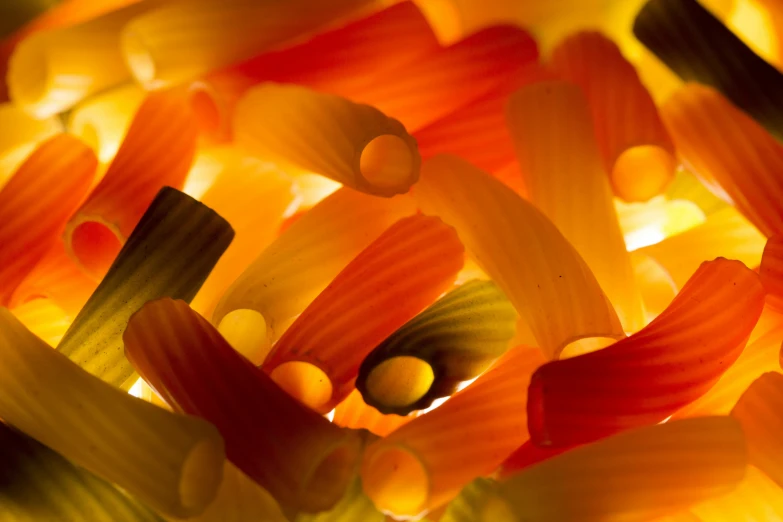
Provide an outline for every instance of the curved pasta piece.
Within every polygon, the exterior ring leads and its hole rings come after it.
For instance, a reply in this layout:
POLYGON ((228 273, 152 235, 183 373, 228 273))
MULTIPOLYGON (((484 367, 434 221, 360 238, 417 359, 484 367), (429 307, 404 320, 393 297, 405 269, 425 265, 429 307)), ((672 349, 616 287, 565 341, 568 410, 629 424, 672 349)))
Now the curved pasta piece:
POLYGON ((543 365, 533 376, 529 390, 528 420, 531 439, 536 445, 559 446, 588 442, 629 428, 661 422, 678 410, 706 393, 739 357, 761 313, 764 303, 764 292, 757 275, 739 262, 720 259, 703 263, 666 310, 641 331, 603 350, 543 365))
POLYGON ((22 40, 15 48, 9 62, 7 80, 10 99, 30 113, 38 117, 46 117, 65 111, 88 96, 129 80, 130 75, 121 55, 120 44, 120 31, 130 20, 149 9, 155 2, 136 3, 73 26, 34 33, 22 40))
POLYGON ((122 29, 122 51, 127 64, 138 82, 148 88, 157 88, 179 84, 196 78, 207 72, 247 59, 261 52, 280 46, 348 16, 353 15, 370 4, 370 0, 335 0, 327 2, 314 2, 307 0, 288 0, 284 2, 258 2, 251 0, 226 0, 216 3, 211 0, 174 0, 135 18, 122 29))
POLYGON ((742 395, 732 410, 730 415, 739 421, 745 433, 748 443, 748 455, 749 463, 757 467, 773 480, 779 486, 783 487, 783 460, 781 460, 781 440, 779 435, 783 421, 781 406, 783 402, 783 374, 776 372, 767 372, 754 381, 742 395))
POLYGON ((425 162, 421 181, 416 185, 414 196, 425 212, 439 216, 457 229, 461 240, 480 266, 505 293, 532 332, 539 346, 549 358, 556 358, 566 345, 581 338, 596 337, 623 338, 624 333, 614 310, 587 266, 574 248, 542 213, 497 180, 457 158, 443 155, 425 162))
POLYGON ((494 479, 480 477, 465 486, 460 492, 449 504, 440 522, 488 522, 492 521, 507 522, 514 520, 513 515, 508 513, 508 509, 500 502, 494 498, 494 492, 497 487, 497 483, 494 479))
POLYGON ((302 84, 317 90, 343 96, 360 91, 379 73, 378 63, 383 63, 385 68, 397 68, 439 48, 438 42, 426 20, 413 1, 403 1, 374 14, 333 30, 315 36, 306 42, 292 47, 260 55, 226 69, 211 73, 190 87, 190 103, 200 118, 201 128, 215 139, 230 138, 230 121, 237 101, 245 91, 254 85, 266 81, 302 84))
POLYGON ((354 103, 342 98, 293 85, 265 84, 250 89, 238 103, 234 116, 233 126, 236 142, 255 155, 295 171, 314 172, 362 192, 386 197, 407 192, 418 179, 421 160, 413 137, 409 135, 401 123, 372 107, 354 103))
MULTIPOLYGON (((734 104, 748 114, 776 138, 783 138, 783 74, 754 53, 747 45, 712 14, 695 0, 650 0, 638 14, 633 26, 633 34, 663 62, 685 81, 694 81, 714 87, 720 91, 734 104)), ((677 137, 673 136, 676 146, 680 148, 677 137)))
POLYGON ((160 191, 128 239, 108 272, 74 320, 57 349, 87 371, 114 385, 128 389, 138 377, 123 355, 122 334, 132 314, 148 301, 166 296, 191 300, 232 240, 233 231, 228 223, 212 210, 175 189, 167 187, 160 191))
POLYGON ((371 350, 432 302, 452 285, 463 264, 464 250, 455 230, 436 217, 416 215, 399 220, 356 256, 312 302, 283 334, 261 367, 273 380, 290 394, 317 411, 325 413, 331 410, 352 391, 362 360, 371 350), (317 382, 312 381, 314 372, 319 378, 317 382))
POLYGON ((617 312, 625 331, 636 331, 644 325, 641 297, 635 283, 633 271, 620 228, 612 200, 612 193, 597 146, 587 100, 577 85, 560 81, 538 83, 524 87, 511 96, 507 109, 507 119, 530 201, 545 214, 574 247, 590 269, 617 312))
POLYGON ((490 473, 526 438, 524 405, 526 400, 526 391, 530 376, 543 359, 539 351, 531 348, 517 348, 509 351, 486 373, 465 389, 456 394, 439 408, 423 415, 367 447, 362 464, 361 475, 365 491, 379 509, 400 516, 415 516, 448 502, 464 486, 476 477, 490 473))
POLYGON ((783 235, 775 235, 767 240, 762 256, 759 273, 761 281, 767 293, 767 303, 772 307, 783 312, 783 235))
POLYGON ((614 193, 626 201, 645 201, 662 192, 674 176, 677 165, 673 144, 664 126, 652 97, 641 82, 634 66, 627 60, 614 42, 599 32, 582 31, 567 38, 558 44, 552 52, 550 64, 561 77, 580 86, 589 102, 597 145, 601 155, 605 172, 609 173, 614 193))
POLYGON ((270 338, 276 338, 293 317, 299 314, 356 255, 368 246, 386 229, 399 219, 415 212, 415 205, 406 195, 384 200, 347 189, 339 190, 315 206, 276 239, 239 277, 224 294, 212 317, 212 323, 219 326, 228 313, 238 310, 252 310, 258 312, 264 322, 264 329, 270 332, 270 338))
POLYGON ((706 417, 678 421, 636 429, 578 448, 529 468, 507 478, 495 488, 496 500, 502 500, 513 520, 535 520, 539 522, 639 522, 686 508, 693 504, 731 491, 743 479, 748 459, 743 431, 736 421, 728 417, 706 417))
POLYGON ((745 477, 734 491, 720 497, 708 500, 693 507, 691 511, 702 520, 708 522, 734 522, 740 520, 744 522, 765 522, 783 519, 783 490, 755 466, 748 466, 745 477))
POLYGON ((99 280, 103 277, 130 234, 160 189, 166 186, 181 188, 191 165, 195 152, 197 135, 193 118, 184 102, 177 94, 169 92, 149 93, 138 110, 118 151, 102 180, 68 223, 65 234, 65 241, 70 253, 90 275, 99 280))
POLYGON ((453 290, 408 322, 378 345, 362 362, 355 384, 367 403, 384 413, 404 414, 429 407, 435 399, 449 396, 455 392, 460 383, 476 378, 506 351, 514 334, 517 315, 513 306, 492 281, 472 280, 453 290), (417 383, 415 372, 408 370, 411 366, 416 369, 416 363, 427 366, 430 379, 420 378, 417 383))
POLYGON ((40 520, 90 520, 96 522, 162 522, 161 518, 147 507, 121 492, 111 484, 70 462, 44 445, 5 425, 0 422, 0 459, 3 463, 0 474, 0 509, 7 520, 15 522, 34 522, 40 520))
POLYGON ((496 478, 503 479, 524 469, 569 451, 579 446, 547 447, 537 446, 528 440, 507 457, 499 467, 495 474, 496 478))
POLYGON ((289 396, 247 360, 238 355, 211 325, 181 301, 162 299, 149 302, 133 316, 124 335, 127 356, 145 380, 175 409, 210 420, 218 427, 226 441, 227 456, 236 466, 273 495, 286 515, 300 511, 315 512, 329 509, 341 498, 353 478, 362 447, 359 436, 333 425, 289 396))
POLYGON ((7 306, 13 292, 44 256, 60 234, 67 220, 88 193, 97 165, 97 160, 91 150, 76 138, 65 134, 59 134, 43 142, 24 162, 0 191, 0 285, 0 306, 7 306))
POLYGON ((0 309, 0 417, 80 466, 116 484, 153 508, 174 516, 184 517, 199 514, 213 499, 220 482, 224 453, 222 437, 213 425, 196 418, 173 414, 112 387, 85 372, 32 334, 5 309, 0 309))
POLYGON ((62 125, 57 117, 53 117, 42 119, 34 118, 20 108, 10 103, 1 103, 0 108, 0 147, 0 189, 21 163, 40 142, 62 131, 62 125))
POLYGON ((295 522, 384 522, 388 520, 384 514, 377 510, 372 502, 363 491, 360 479, 357 477, 351 484, 343 497, 331 510, 319 513, 314 515, 302 514, 296 517, 295 522))
POLYGON ((634 270, 637 285, 640 291, 644 305, 646 322, 648 323, 664 311, 676 296, 678 289, 662 266, 647 255, 637 252, 632 252, 630 256, 634 270))
POLYGON ((338 426, 355 429, 365 429, 376 435, 383 437, 394 431, 401 426, 408 423, 416 417, 416 413, 404 416, 392 414, 383 414, 373 407, 366 404, 359 391, 355 389, 335 408, 332 422, 338 426))
POLYGON ((49 345, 55 347, 61 340, 71 323, 71 318, 49 298, 39 298, 27 302, 11 309, 14 316, 30 331, 49 345))
POLYGON ((726 193, 743 214, 768 237, 774 234, 783 232, 780 200, 783 196, 783 183, 778 178, 778 174, 783 167, 783 145, 739 109, 733 106, 715 90, 695 84, 688 84, 673 95, 662 108, 662 115, 674 139, 680 155, 693 171, 709 184, 718 184, 726 193))
POLYGON ((636 251, 652 258, 662 266, 677 287, 681 288, 704 261, 719 257, 739 260, 749 267, 755 267, 759 265, 765 242, 764 236, 733 207, 728 207, 707 217, 704 223, 691 229, 666 239, 656 244, 644 247, 636 251))
POLYGON ((294 189, 291 179, 272 166, 249 158, 237 157, 234 162, 227 165, 200 200, 205 205, 221 215, 231 225, 235 232, 234 240, 211 272, 194 299, 192 307, 205 316, 210 316, 224 292, 251 262, 275 239, 284 214, 295 201, 294 189))
POLYGON ((145 93, 141 88, 134 84, 130 84, 118 87, 89 98, 75 107, 68 118, 68 131, 83 140, 93 148, 102 163, 109 163, 116 154, 133 118, 144 99, 145 93))

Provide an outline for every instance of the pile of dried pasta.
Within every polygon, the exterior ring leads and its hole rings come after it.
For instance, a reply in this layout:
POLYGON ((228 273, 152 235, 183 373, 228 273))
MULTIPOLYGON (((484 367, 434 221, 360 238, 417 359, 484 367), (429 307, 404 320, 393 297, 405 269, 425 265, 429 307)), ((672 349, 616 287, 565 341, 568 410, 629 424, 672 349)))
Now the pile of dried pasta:
POLYGON ((405 519, 450 522, 768 522, 783 520, 783 72, 783 7, 774 0, 70 0, 23 1, 0 5, 0 70, 0 283, 0 521, 378 522, 405 519))

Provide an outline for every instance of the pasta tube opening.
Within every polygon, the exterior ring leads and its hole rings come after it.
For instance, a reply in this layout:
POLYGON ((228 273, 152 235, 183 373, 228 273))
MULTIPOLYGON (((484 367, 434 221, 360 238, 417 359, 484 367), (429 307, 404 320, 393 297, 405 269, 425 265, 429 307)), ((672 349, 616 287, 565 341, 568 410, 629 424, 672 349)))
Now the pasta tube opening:
POLYGON ((626 149, 617 158, 611 171, 612 184, 617 195, 627 201, 647 201, 656 194, 660 194, 672 178, 672 173, 676 170, 677 161, 668 151, 658 145, 641 145, 626 149))
POLYGON ((105 274, 122 248, 123 237, 116 227, 104 222, 100 218, 94 217, 89 220, 84 219, 73 228, 70 238, 70 249, 72 254, 81 265, 91 274, 105 274))
POLYGON ((180 472, 179 494, 180 502, 184 509, 190 512, 203 512, 210 503, 204 500, 214 498, 222 479, 222 474, 215 473, 215 469, 220 469, 225 457, 225 452, 222 444, 215 444, 215 440, 204 440, 194 446, 185 459, 180 472))
POLYGON ((360 155, 360 171, 362 176, 370 185, 385 189, 393 190, 398 187, 406 185, 410 179, 414 179, 418 175, 416 162, 408 142, 397 136, 388 134, 375 137, 365 146, 360 155))
POLYGON ((400 446, 391 446, 376 452, 366 464, 366 469, 371 471, 362 475, 364 489, 367 494, 381 511, 391 512, 400 515, 404 514, 414 516, 424 510, 429 493, 430 486, 429 475, 423 464, 415 454, 400 446))
POLYGON ((260 365, 263 361, 271 348, 270 340, 272 334, 263 315, 255 310, 245 309, 239 309, 228 312, 219 323, 218 330, 234 349, 256 365, 260 365))
POLYGON ((419 401, 430 389, 435 379, 434 372, 432 366, 422 359, 411 356, 404 355, 388 359, 371 370, 367 378, 365 386, 367 391, 374 401, 393 407, 406 407, 419 401))
POLYGON ((277 366, 270 374, 271 379, 293 397, 314 409, 318 410, 330 401, 333 391, 332 381, 324 371, 315 365, 307 362, 299 361, 290 361, 277 366))

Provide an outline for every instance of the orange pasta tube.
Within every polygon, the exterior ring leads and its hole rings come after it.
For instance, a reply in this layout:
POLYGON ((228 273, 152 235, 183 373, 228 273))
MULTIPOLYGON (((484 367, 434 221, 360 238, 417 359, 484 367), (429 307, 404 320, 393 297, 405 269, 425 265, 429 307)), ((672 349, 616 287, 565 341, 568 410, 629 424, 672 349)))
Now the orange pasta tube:
POLYGON ((97 164, 95 156, 90 149, 78 140, 68 135, 60 134, 42 143, 18 169, 8 182, 0 191, 0 280, 0 305, 7 305, 13 292, 25 277, 44 256, 62 230, 65 222, 85 197, 92 181, 97 164))
POLYGON ((29 330, 52 347, 56 346, 62 338, 71 323, 71 318, 50 299, 44 298, 39 298, 27 302, 12 309, 11 311, 18 320, 29 330))
POLYGON ((641 82, 633 65, 626 60, 614 42, 597 32, 580 32, 564 40, 553 50, 550 63, 554 70, 565 79, 579 85, 588 99, 597 142, 606 172, 611 173, 610 177, 615 194, 627 201, 644 201, 661 192, 674 177, 676 165, 673 144, 662 122, 652 97, 641 82))
POLYGON ((703 522, 734 522, 738 521, 751 522, 764 522, 783 519, 783 490, 766 475, 754 466, 748 466, 745 477, 735 490, 725 495, 701 503, 690 509, 703 522))
POLYGON ((373 407, 366 404, 358 390, 354 390, 335 408, 332 422, 339 426, 356 429, 366 429, 376 435, 383 437, 394 431, 401 426, 408 423, 416 417, 415 413, 403 416, 394 414, 383 414, 373 407))
POLYGON ((611 189, 606 176, 597 147, 587 101, 577 85, 564 82, 541 82, 522 88, 512 96, 508 106, 507 117, 530 200, 545 214, 579 253, 593 273, 617 312, 625 331, 636 331, 644 325, 641 297, 635 283, 633 271, 614 208, 611 189))
POLYGON ((155 88, 183 83, 196 78, 209 71, 236 63, 310 33, 324 26, 356 13, 371 2, 367 0, 334 0, 327 2, 312 2, 308 0, 288 0, 284 2, 259 2, 252 0, 224 0, 217 3, 211 0, 174 0, 137 17, 124 27, 122 35, 122 47, 125 59, 135 78, 143 85, 155 88))
POLYGON ((708 184, 717 184, 723 189, 743 214, 767 237, 783 231, 783 214, 780 203, 783 199, 783 184, 777 175, 783 168, 783 146, 753 119, 734 106, 713 88, 690 83, 676 92, 663 107, 662 115, 684 162, 708 184))
POLYGON ((212 322, 222 328, 222 322, 230 312, 245 310, 256 311, 255 321, 264 332, 268 329, 270 338, 276 338, 293 317, 301 313, 307 306, 350 261, 398 219, 416 212, 413 203, 406 195, 384 200, 346 189, 341 189, 314 207, 276 239, 237 279, 225 293, 213 314, 212 322))
POLYGON ((291 85, 265 84, 249 90, 238 103, 234 118, 233 127, 237 143, 259 157, 295 171, 316 173, 360 191, 386 197, 406 192, 418 179, 421 160, 414 140, 400 123, 372 107, 353 103, 342 98, 291 85))
POLYGON ((640 332, 605 349, 568 359, 549 363, 540 368, 532 378, 529 392, 528 413, 531 440, 538 445, 563 446, 591 441, 622 430, 663 421, 678 410, 706 393, 739 357, 761 313, 764 302, 764 293, 757 275, 739 262, 718 259, 703 264, 683 288, 668 308, 640 332))
POLYGON ((655 244, 640 249, 636 252, 649 256, 662 266, 677 287, 682 287, 703 261, 719 257, 724 257, 741 261, 749 267, 754 268, 759 265, 765 242, 764 236, 733 207, 728 207, 707 217, 705 223, 655 244))
POLYGON ((8 178, 32 151, 39 142, 52 136, 62 130, 62 125, 56 117, 41 119, 34 118, 15 105, 10 104, 0 104, 0 146, 0 189, 4 185, 8 178))
POLYGON ((759 272, 762 283, 767 293, 767 301, 769 305, 777 310, 783 310, 783 235, 776 235, 768 239, 764 249, 759 272))
POLYGON ((637 250, 646 246, 660 242, 667 238, 684 232, 705 222, 705 212, 697 205, 691 201, 679 199, 668 199, 662 195, 658 195, 645 202, 624 203, 616 197, 614 201, 619 224, 624 236, 626 247, 629 251, 637 250))
POLYGON ((143 378, 175 409, 210 420, 224 435, 227 457, 241 470, 272 494, 287 515, 300 511, 315 512, 330 508, 339 500, 350 483, 362 448, 359 436, 339 428, 290 397, 267 376, 248 361, 237 354, 212 326, 181 301, 163 299, 149 302, 133 316, 124 335, 126 355, 143 378))
POLYGON ((574 248, 542 213, 497 180, 455 157, 438 156, 425 163, 421 180, 415 189, 415 197, 425 212, 440 216, 457 229, 461 240, 480 266, 503 290, 531 331, 539 346, 549 358, 556 358, 569 343, 585 338, 597 337, 622 338, 624 333, 616 314, 590 270, 574 248))
POLYGON ((236 102, 247 89, 261 82, 270 81, 305 85, 320 91, 340 95, 349 95, 372 83, 374 77, 379 74, 378 63, 384 63, 384 69, 401 67, 419 57, 439 49, 438 42, 423 15, 412 1, 403 1, 379 12, 328 32, 317 35, 305 43, 277 51, 259 55, 245 62, 211 74, 191 86, 190 102, 198 117, 202 129, 214 139, 224 139, 230 137, 230 121, 236 102))
POLYGON ((275 237, 284 214, 294 201, 294 194, 291 180, 273 166, 239 156, 226 166, 209 190, 200 198, 201 202, 226 219, 235 231, 234 239, 206 280, 193 301, 192 307, 205 316, 211 315, 217 302, 228 287, 275 237))
POLYGON ((736 421, 728 417, 706 417, 684 420, 632 430, 571 451, 521 471, 501 482, 495 489, 495 499, 502 501, 512 520, 534 520, 538 522, 642 522, 669 513, 674 513, 706 499, 730 492, 744 477, 748 459, 743 431, 736 421))
POLYGON ((183 100, 173 93, 167 92, 150 93, 138 110, 116 155, 103 178, 68 224, 64 238, 69 252, 89 274, 98 280, 104 275, 133 229, 162 186, 181 188, 194 156, 196 144, 196 131, 193 119, 183 100))
POLYGON ((527 384, 534 369, 544 361, 539 351, 527 348, 510 349, 494 367, 468 387, 454 396, 439 408, 421 416, 368 447, 363 458, 361 474, 365 491, 379 509, 401 516, 415 516, 447 502, 464 486, 476 477, 492 472, 526 437, 524 408, 527 384))
POLYGON ((648 256, 637 252, 632 252, 630 256, 633 265, 637 285, 641 293, 645 311, 645 319, 647 324, 665 310, 677 294, 678 289, 666 271, 654 260, 648 256))
POLYGON ((302 402, 323 413, 330 411, 352 391, 362 360, 376 346, 432 302, 452 285, 463 264, 464 250, 455 230, 435 217, 418 215, 400 219, 351 261, 302 313, 279 340, 263 364, 263 368, 280 386, 302 402), (317 384, 312 381, 315 374, 319 377, 317 384))

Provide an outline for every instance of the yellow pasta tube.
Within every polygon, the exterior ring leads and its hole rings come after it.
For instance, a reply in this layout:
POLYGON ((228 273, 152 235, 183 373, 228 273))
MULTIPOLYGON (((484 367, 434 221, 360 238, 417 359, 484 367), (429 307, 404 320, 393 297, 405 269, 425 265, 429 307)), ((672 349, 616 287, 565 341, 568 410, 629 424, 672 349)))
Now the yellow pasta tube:
POLYGON ((276 236, 286 210, 294 203, 295 196, 292 180, 271 165, 237 155, 223 170, 209 189, 200 199, 202 203, 212 209, 229 222, 235 232, 234 240, 210 273, 192 303, 193 308, 207 318, 211 315, 218 301, 227 288, 276 236))
POLYGON ((440 216, 457 230, 463 243, 481 267, 501 288, 529 327, 538 345, 549 358, 556 358, 568 344, 585 338, 602 337, 616 339, 624 337, 624 331, 611 304, 586 264, 575 249, 546 217, 532 205, 494 178, 457 158, 443 155, 425 162, 421 180, 416 186, 414 195, 425 212, 440 216))
POLYGON ((705 223, 653 245, 642 248, 638 252, 650 256, 665 269, 679 289, 696 270, 702 262, 719 257, 739 260, 749 267, 754 268, 759 265, 765 242, 764 236, 733 207, 728 207, 707 217, 705 223))
POLYGON ((236 142, 261 158, 295 171, 314 172, 362 192, 386 197, 406 192, 418 179, 421 160, 415 140, 400 122, 367 105, 357 104, 337 96, 321 93, 299 86, 268 83, 249 90, 238 103, 234 114, 233 127, 236 142))
POLYGON ((33 335, 5 309, 0 309, 0 417, 80 466, 116 484, 154 508, 175 516, 186 517, 200 513, 213 499, 220 482, 224 457, 223 440, 214 426, 200 419, 175 414, 131 396, 102 382, 81 369, 33 335))
POLYGON ((38 119, 31 116, 18 107, 10 103, 0 104, 0 189, 18 166, 33 149, 37 143, 54 135, 62 130, 62 125, 56 117, 38 119))
POLYGON ((704 522, 769 522, 775 520, 783 520, 783 490, 766 475, 754 466, 748 466, 745 477, 736 489, 725 495, 700 503, 690 510, 704 522))
POLYGON ((314 207, 276 239, 237 279, 224 294, 212 317, 212 323, 220 327, 228 314, 238 310, 250 310, 258 313, 251 319, 263 330, 268 330, 272 338, 277 338, 294 316, 298 315, 357 254, 363 250, 387 228, 399 219, 415 212, 415 205, 406 195, 388 199, 376 198, 344 188, 331 195, 314 207))
POLYGON ((413 420, 417 416, 416 412, 409 415, 383 414, 373 407, 365 403, 359 391, 355 389, 335 408, 332 422, 339 426, 356 429, 365 429, 376 435, 383 437, 394 431, 401 426, 413 420))
POLYGON ((124 57, 134 76, 143 85, 156 88, 186 82, 212 70, 238 62, 297 38, 354 13, 369 4, 370 0, 331 0, 327 2, 314 2, 307 0, 287 0, 283 2, 260 2, 253 0, 175 0, 134 19, 123 29, 122 46, 124 57))
POLYGON ((645 202, 625 203, 615 198, 615 208, 628 251, 633 251, 661 241, 668 237, 681 233, 705 222, 705 213, 694 202, 683 200, 671 200, 662 195, 658 195, 645 202))
POLYGON ((89 98, 74 108, 69 117, 68 124, 68 131, 79 137, 93 148, 102 163, 109 163, 116 153, 130 125, 134 115, 144 99, 144 91, 136 85, 130 84, 107 91, 89 98))
POLYGON ((439 506, 451 499, 460 489, 476 477, 492 472, 510 453, 524 442, 527 437, 525 407, 528 383, 533 372, 544 360, 537 350, 529 348, 517 348, 509 351, 488 372, 437 409, 423 415, 367 447, 362 464, 361 475, 365 491, 379 509, 399 516, 414 517, 439 506))
POLYGON ((34 299, 16 307, 11 310, 15 317, 29 330, 48 344, 53 347, 57 345, 67 330, 71 323, 71 318, 50 299, 44 298, 34 299))
POLYGON ((677 293, 678 289, 665 269, 651 257, 638 252, 631 252, 631 258, 637 285, 640 291, 644 305, 646 322, 651 321, 667 308, 677 293))
POLYGON ((638 331, 644 324, 641 297, 635 283, 633 271, 620 229, 612 200, 612 193, 597 145, 588 103, 579 86, 566 81, 536 83, 522 88, 512 96, 507 107, 507 118, 525 181, 530 201, 545 214, 580 254, 616 310, 625 331, 638 331))
POLYGON ((66 110, 88 96, 128 80, 130 75, 120 50, 120 31, 132 18, 147 10, 156 0, 137 3, 74 26, 35 33, 20 42, 10 59, 7 77, 10 99, 30 113, 40 117, 50 116, 66 110))

